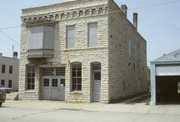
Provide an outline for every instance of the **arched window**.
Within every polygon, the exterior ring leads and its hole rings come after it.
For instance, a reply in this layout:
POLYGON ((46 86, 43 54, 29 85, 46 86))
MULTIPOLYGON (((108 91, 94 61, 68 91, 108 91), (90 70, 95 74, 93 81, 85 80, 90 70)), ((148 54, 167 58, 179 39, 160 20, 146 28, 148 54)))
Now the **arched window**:
POLYGON ((27 78, 27 88, 26 86, 27 90, 33 90, 35 87, 35 65, 31 64, 27 64, 26 66, 27 78))
POLYGON ((72 63, 71 66, 72 67, 71 74, 71 79, 72 83, 71 90, 74 91, 81 91, 82 89, 82 64, 79 62, 75 62, 77 63, 72 63))

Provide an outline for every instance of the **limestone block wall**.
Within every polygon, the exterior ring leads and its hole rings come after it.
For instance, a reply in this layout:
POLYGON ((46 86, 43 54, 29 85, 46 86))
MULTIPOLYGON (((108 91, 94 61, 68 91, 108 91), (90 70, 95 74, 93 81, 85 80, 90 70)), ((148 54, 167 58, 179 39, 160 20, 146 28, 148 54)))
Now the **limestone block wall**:
POLYGON ((146 89, 146 66, 147 68, 146 61, 146 42, 140 35, 136 30, 132 24, 127 20, 125 15, 124 14, 120 9, 114 2, 110 2, 110 5, 109 10, 111 14, 109 14, 109 72, 113 72, 109 74, 110 92, 110 97, 111 101, 114 101, 119 100, 123 98, 144 92, 146 89), (129 56, 129 41, 133 42, 137 47, 136 49, 137 57, 133 56, 129 56), (120 11, 118 12, 113 12, 115 11, 120 11))
POLYGON ((78 1, 73 1, 67 2, 51 5, 46 6, 23 9, 22 20, 21 46, 20 70, 19 95, 20 99, 25 100, 36 100, 41 99, 41 82, 40 69, 37 67, 41 64, 41 60, 34 60, 37 64, 36 74, 35 79, 35 90, 26 90, 26 64, 33 62, 33 60, 27 60, 27 53, 28 47, 27 49, 28 32, 27 34, 28 27, 28 23, 33 23, 33 25, 43 24, 41 21, 51 21, 55 24, 54 57, 49 59, 45 59, 43 62, 47 64, 49 63, 52 64, 54 63, 59 64, 66 64, 66 89, 65 91, 66 101, 87 102, 91 102, 91 77, 90 64, 94 62, 100 62, 102 66, 102 87, 101 93, 102 97, 101 102, 109 102, 108 74, 108 25, 107 6, 108 0, 91 0, 93 1, 85 0, 80 0, 78 1), (82 62, 82 91, 79 93, 74 93, 70 91, 71 82, 70 77, 70 64, 73 62, 82 62), (88 23, 94 23, 95 21, 98 25, 98 47, 88 47, 88 23), (66 49, 66 26, 70 25, 75 25, 75 49, 66 49))
POLYGON ((76 19, 65 21, 60 21, 59 26, 59 32, 62 51, 61 50, 61 55, 62 63, 67 65, 66 66, 66 93, 66 101, 81 102, 91 102, 91 91, 92 87, 91 70, 91 63, 96 62, 100 62, 102 68, 101 73, 102 77, 101 82, 102 82, 101 93, 102 97, 101 98, 101 102, 109 102, 108 87, 108 40, 108 19, 107 15, 103 15, 105 16, 99 16, 89 17, 81 19, 76 19), (71 84, 70 73, 71 69, 70 68, 70 64, 74 62, 81 62, 82 64, 82 91, 77 93, 75 93, 71 92, 70 88, 71 84), (98 25, 98 45, 95 47, 88 47, 88 24, 91 23, 97 23, 98 25), (66 49, 66 26, 70 26, 68 25, 75 25, 75 48, 71 49, 66 49))

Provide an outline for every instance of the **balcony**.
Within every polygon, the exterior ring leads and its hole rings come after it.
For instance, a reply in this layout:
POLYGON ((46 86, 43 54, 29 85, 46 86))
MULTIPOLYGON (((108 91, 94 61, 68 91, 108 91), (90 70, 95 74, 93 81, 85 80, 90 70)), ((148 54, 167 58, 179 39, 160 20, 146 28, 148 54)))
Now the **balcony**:
POLYGON ((28 29, 28 48, 27 52, 28 54, 27 58, 52 58, 54 55, 54 27, 52 26, 33 26, 28 29))
POLYGON ((27 58, 52 58, 54 55, 54 50, 52 49, 37 49, 33 50, 28 50, 28 54, 27 58))

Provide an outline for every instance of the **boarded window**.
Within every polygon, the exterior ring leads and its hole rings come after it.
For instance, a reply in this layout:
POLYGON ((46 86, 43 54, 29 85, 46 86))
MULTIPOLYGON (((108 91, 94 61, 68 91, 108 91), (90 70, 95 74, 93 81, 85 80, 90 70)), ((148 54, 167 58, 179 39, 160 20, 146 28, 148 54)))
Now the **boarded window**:
POLYGON ((66 47, 69 48, 74 48, 75 46, 75 26, 67 26, 66 39, 67 37, 66 43, 67 43, 66 47))
POLYGON ((94 24, 89 24, 88 27, 88 39, 89 45, 88 43, 89 47, 93 47, 98 45, 98 24, 96 23, 92 23, 94 24))
POLYGON ((33 27, 30 27, 28 30, 29 39, 28 40, 28 48, 29 50, 36 49, 53 49, 54 45, 54 27, 48 26, 37 26, 33 27))

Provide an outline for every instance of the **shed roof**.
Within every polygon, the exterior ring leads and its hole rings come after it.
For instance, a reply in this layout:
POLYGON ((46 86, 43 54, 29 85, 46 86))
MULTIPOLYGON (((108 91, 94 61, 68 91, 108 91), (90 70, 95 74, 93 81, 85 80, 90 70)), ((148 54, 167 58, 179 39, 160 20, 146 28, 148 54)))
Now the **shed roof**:
POLYGON ((164 55, 156 59, 151 62, 152 63, 156 64, 157 63, 174 63, 172 62, 180 63, 180 49, 179 49, 177 50, 176 50, 170 53, 164 55))

